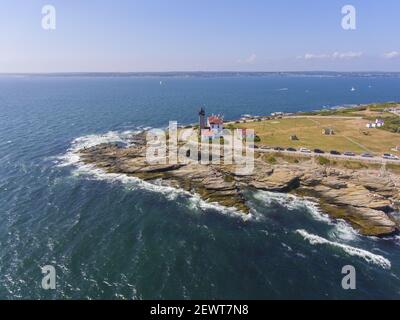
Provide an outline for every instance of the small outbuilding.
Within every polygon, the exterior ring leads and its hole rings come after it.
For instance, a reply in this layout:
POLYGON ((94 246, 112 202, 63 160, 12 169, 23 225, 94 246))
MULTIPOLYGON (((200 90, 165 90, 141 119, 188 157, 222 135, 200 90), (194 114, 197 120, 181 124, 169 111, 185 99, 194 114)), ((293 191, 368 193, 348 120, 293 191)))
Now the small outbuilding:
POLYGON ((385 123, 384 120, 380 119, 376 119, 375 122, 368 123, 366 126, 368 128, 378 128, 383 127, 385 123))
POLYGON ((322 134, 325 135, 333 135, 335 134, 333 129, 331 128, 325 128, 322 130, 322 134))

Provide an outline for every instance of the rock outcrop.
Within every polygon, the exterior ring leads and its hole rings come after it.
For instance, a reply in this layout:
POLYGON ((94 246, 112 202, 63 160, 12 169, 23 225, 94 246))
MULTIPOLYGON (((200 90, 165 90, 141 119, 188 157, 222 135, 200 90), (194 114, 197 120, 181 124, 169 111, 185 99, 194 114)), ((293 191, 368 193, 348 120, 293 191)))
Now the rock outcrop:
POLYGON ((134 146, 124 148, 115 144, 104 144, 80 150, 80 155, 83 162, 93 164, 111 173, 122 173, 140 178, 149 181, 161 179, 163 184, 184 189, 193 193, 197 193, 205 200, 236 208, 245 214, 250 211, 242 192, 250 188, 275 192, 290 192, 300 195, 311 195, 319 200, 322 208, 334 218, 339 218, 347 221, 362 234, 378 236, 388 235, 397 231, 399 224, 390 215, 394 210, 399 210, 400 194, 392 179, 380 176, 380 172, 370 171, 352 171, 345 169, 327 168, 313 164, 296 164, 282 163, 271 165, 260 159, 255 160, 255 167, 251 174, 238 174, 235 165, 214 164, 202 165, 197 162, 192 162, 185 164, 169 164, 168 158, 165 164, 147 164, 143 135, 139 135, 134 138, 134 146))

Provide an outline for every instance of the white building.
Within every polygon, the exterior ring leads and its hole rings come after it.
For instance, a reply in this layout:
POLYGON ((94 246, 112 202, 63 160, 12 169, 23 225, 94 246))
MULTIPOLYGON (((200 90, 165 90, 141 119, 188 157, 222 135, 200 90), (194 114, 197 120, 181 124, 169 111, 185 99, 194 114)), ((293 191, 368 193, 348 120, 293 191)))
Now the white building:
POLYGON ((213 116, 208 117, 208 122, 207 120, 208 126, 215 136, 216 137, 221 137, 223 134, 223 124, 224 124, 223 120, 220 116, 216 116, 212 115, 213 116))
POLYGON ((375 122, 369 123, 365 126, 368 128, 379 128, 383 126, 384 126, 385 123, 384 120, 380 119, 376 119, 375 122))

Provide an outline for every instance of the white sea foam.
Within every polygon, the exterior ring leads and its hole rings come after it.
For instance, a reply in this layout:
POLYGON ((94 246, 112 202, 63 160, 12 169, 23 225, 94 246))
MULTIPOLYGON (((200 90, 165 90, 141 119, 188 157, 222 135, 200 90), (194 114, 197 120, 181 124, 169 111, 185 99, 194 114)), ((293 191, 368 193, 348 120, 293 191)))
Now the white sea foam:
POLYGON ((289 251, 292 252, 293 250, 290 246, 282 242, 281 245, 289 251))
POLYGON ((193 194, 188 200, 188 207, 194 209, 200 209, 204 210, 211 209, 217 210, 224 213, 232 215, 236 215, 238 212, 238 210, 234 208, 225 207, 216 203, 213 203, 207 202, 201 199, 201 197, 197 194, 193 194))
POLYGON ((77 165, 81 162, 79 156, 78 151, 85 148, 89 148, 100 144, 105 143, 122 142, 129 143, 129 139, 133 134, 141 132, 139 131, 125 131, 121 133, 114 131, 110 131, 106 133, 101 135, 95 135, 95 134, 79 137, 73 140, 70 147, 65 155, 58 157, 59 162, 60 160, 59 166, 77 165))
POLYGON ((394 241, 395 241, 396 245, 400 246, 400 236, 398 235, 397 235, 393 237, 394 241))
POLYGON ((212 203, 202 200, 200 196, 178 188, 163 185, 159 182, 150 183, 135 177, 129 176, 125 174, 120 174, 108 173, 101 169, 95 167, 95 165, 88 165, 80 163, 76 163, 75 175, 87 175, 98 180, 106 180, 112 182, 119 182, 134 190, 140 189, 161 194, 168 200, 173 201, 180 197, 182 197, 185 204, 190 208, 195 208, 203 210, 211 209, 230 216, 239 217, 246 221, 255 218, 256 214, 250 214, 246 215, 232 207, 225 207, 216 203, 212 203))
POLYGON ((188 207, 194 209, 198 209, 205 210, 210 209, 215 210, 226 215, 239 218, 245 221, 258 221, 264 218, 256 211, 251 209, 250 213, 246 214, 233 207, 226 207, 221 205, 217 203, 213 203, 205 201, 197 194, 193 194, 187 193, 191 196, 188 199, 188 207))
POLYGON ((254 198, 260 201, 269 206, 276 204, 284 207, 290 211, 297 210, 305 210, 316 220, 331 224, 332 222, 328 215, 323 213, 318 206, 318 204, 310 199, 298 197, 290 194, 283 193, 279 193, 264 191, 258 191, 254 194, 254 198))
POLYGON ((298 210, 305 211, 315 220, 333 226, 333 227, 329 234, 333 239, 350 240, 355 240, 359 235, 345 220, 337 220, 333 221, 329 216, 320 209, 318 203, 311 198, 304 198, 289 194, 263 191, 257 191, 254 195, 255 198, 268 206, 278 205, 283 207, 290 211, 298 210))
POLYGON ((357 231, 349 225, 346 221, 342 220, 338 220, 335 224, 335 228, 332 229, 329 233, 330 238, 337 239, 345 240, 347 241, 351 240, 355 240, 359 235, 357 231))
POLYGON ((311 234, 304 230, 296 230, 296 233, 300 234, 304 239, 308 241, 313 245, 328 245, 337 248, 341 249, 349 255, 359 257, 365 260, 369 263, 375 264, 385 269, 391 269, 391 263, 389 260, 382 256, 374 254, 368 251, 347 245, 336 242, 330 241, 324 238, 317 235, 311 234))

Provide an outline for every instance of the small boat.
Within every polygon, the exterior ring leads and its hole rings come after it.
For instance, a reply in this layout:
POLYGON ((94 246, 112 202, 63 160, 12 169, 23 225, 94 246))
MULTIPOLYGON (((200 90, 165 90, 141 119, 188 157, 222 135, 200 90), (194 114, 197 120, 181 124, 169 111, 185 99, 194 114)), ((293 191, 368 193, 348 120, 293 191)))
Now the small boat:
POLYGON ((357 91, 356 90, 353 86, 351 89, 351 92, 357 91))

